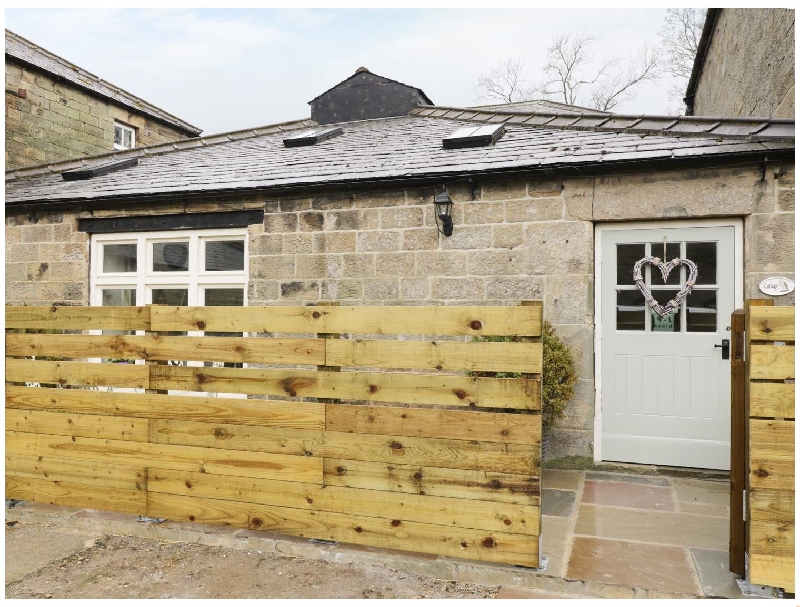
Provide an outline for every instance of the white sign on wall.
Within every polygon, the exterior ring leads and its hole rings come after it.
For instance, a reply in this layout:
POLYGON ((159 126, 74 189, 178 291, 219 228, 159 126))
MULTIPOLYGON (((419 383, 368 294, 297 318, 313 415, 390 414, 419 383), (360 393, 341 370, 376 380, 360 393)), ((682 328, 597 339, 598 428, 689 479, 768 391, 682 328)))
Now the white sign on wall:
POLYGON ((794 290, 794 282, 790 279, 783 277, 770 277, 760 282, 759 287, 761 292, 767 295, 778 296, 789 294, 794 290))

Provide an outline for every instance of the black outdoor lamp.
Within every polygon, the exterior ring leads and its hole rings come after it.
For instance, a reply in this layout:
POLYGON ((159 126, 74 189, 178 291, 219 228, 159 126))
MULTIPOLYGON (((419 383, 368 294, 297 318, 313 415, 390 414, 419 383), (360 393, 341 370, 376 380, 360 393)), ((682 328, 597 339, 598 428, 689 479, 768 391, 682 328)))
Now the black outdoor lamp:
POLYGON ((434 201, 437 223, 437 227, 441 233, 447 237, 451 236, 453 232, 453 223, 451 213, 453 202, 447 194, 443 185, 442 191, 436 195, 434 201))

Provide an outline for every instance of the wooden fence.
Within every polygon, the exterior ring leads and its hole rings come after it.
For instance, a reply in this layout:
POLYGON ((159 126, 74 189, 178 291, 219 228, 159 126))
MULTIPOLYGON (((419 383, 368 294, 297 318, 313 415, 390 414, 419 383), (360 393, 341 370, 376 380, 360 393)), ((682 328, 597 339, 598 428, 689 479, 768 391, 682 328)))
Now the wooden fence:
POLYGON ((772 307, 772 300, 748 300, 744 310, 735 311, 732 318, 732 444, 731 479, 731 570, 747 577, 751 584, 778 587, 794 593, 795 547, 795 420, 794 307, 772 307))
POLYGON ((532 567, 539 567, 542 311, 540 301, 517 307, 352 307, 180 308, 161 306, 131 307, 6 307, 6 497, 190 521, 223 524, 313 538, 532 567), (522 336, 513 343, 474 340, 472 336, 522 336))

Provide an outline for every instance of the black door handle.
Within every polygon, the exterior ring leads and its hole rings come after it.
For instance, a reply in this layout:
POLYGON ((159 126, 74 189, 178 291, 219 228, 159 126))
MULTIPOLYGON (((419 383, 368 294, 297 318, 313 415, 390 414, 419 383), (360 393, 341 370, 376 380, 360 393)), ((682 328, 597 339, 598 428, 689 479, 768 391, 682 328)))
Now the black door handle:
POLYGON ((722 349, 722 360, 726 360, 730 358, 730 339, 723 339, 721 344, 715 344, 714 347, 722 349))

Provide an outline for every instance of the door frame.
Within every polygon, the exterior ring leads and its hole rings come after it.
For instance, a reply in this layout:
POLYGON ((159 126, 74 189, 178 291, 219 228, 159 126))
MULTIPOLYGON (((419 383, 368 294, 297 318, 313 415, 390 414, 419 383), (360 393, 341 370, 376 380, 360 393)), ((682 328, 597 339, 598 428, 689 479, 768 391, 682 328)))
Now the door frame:
POLYGON ((734 227, 734 308, 743 308, 744 296, 744 254, 743 219, 736 217, 726 218, 687 220, 662 220, 632 221, 595 224, 594 229, 594 358, 595 401, 593 445, 593 462, 602 462, 601 442, 602 426, 602 276, 601 270, 602 254, 602 235, 603 231, 670 228, 734 227))

